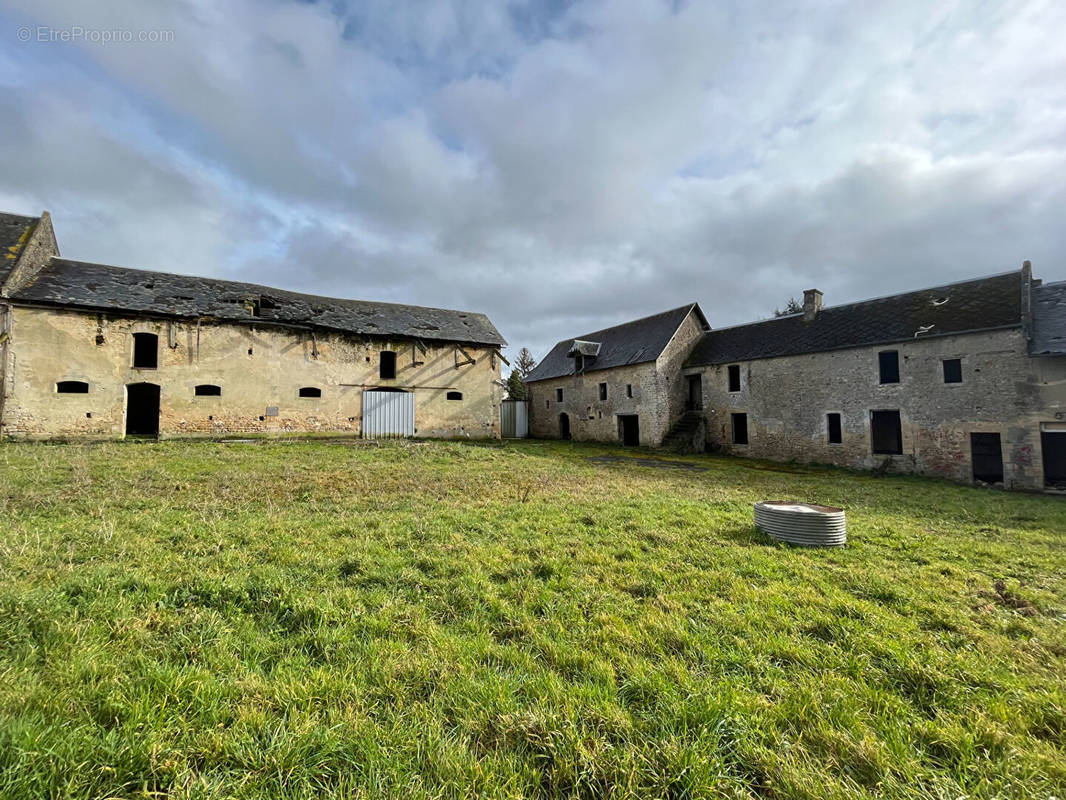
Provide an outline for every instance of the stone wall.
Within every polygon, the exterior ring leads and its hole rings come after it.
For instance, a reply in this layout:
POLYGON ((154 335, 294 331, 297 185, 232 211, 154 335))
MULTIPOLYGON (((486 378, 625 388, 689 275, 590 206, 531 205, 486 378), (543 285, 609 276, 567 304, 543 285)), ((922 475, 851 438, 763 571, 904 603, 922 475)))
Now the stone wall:
POLYGON ((680 367, 691 348, 702 332, 701 321, 691 311, 657 361, 602 370, 591 369, 583 373, 530 383, 530 434, 536 438, 558 438, 560 434, 559 415, 566 412, 570 420, 572 437, 579 441, 621 442, 619 415, 638 415, 640 445, 658 447, 685 405, 685 386, 680 367), (607 382, 607 400, 599 400, 599 386, 607 382), (557 400, 557 389, 563 389, 563 402, 557 400), (632 387, 632 398, 627 395, 627 386, 632 387))
POLYGON ((26 284, 51 258, 60 254, 52 226, 50 214, 45 210, 38 221, 28 239, 20 251, 16 265, 0 289, 0 296, 8 296, 17 288, 26 284))
POLYGON ((333 334, 303 332, 270 325, 202 324, 108 316, 16 306, 10 311, 10 333, 0 435, 21 438, 85 437, 113 438, 125 435, 126 385, 145 381, 161 386, 160 433, 161 437, 222 435, 233 433, 336 432, 350 434, 361 433, 362 395, 365 388, 388 387, 414 390, 416 436, 498 438, 500 434, 500 365, 489 348, 463 347, 477 362, 457 367, 454 345, 430 344, 425 354, 413 349, 411 341, 364 339, 333 334), (133 369, 133 334, 141 331, 158 335, 158 368, 133 369), (397 352, 397 379, 379 380, 379 354, 383 349, 397 352), (88 382, 89 394, 58 394, 55 383, 66 380, 88 382), (195 385, 212 384, 222 387, 222 396, 195 396, 195 385), (299 398, 300 387, 319 387, 322 398, 299 398), (447 400, 448 391, 462 392, 462 400, 447 400), (277 407, 277 417, 266 414, 270 407, 277 407))
POLYGON ((1005 485, 1012 488, 1042 488, 1041 425, 1066 416, 1066 359, 1029 359, 1020 329, 917 340, 891 345, 848 349, 741 363, 741 391, 729 393, 727 364, 683 371, 703 374, 704 408, 709 444, 728 453, 764 458, 826 463, 865 469, 887 466, 894 471, 938 475, 965 482, 972 481, 970 432, 1000 433, 1003 453, 1005 485), (870 435, 870 411, 898 408, 902 421, 903 455, 874 455, 870 435), (900 383, 882 385, 879 381, 878 352, 885 350, 899 351, 900 383), (732 445, 731 413, 748 414, 749 445, 732 445), (962 359, 963 383, 944 383, 942 359, 962 359), (827 443, 827 413, 841 413, 842 443, 827 443))
POLYGON ((654 362, 639 364, 539 381, 530 385, 530 403, 529 407, 530 435, 535 438, 560 438, 560 415, 565 413, 569 416, 572 438, 579 441, 621 442, 618 415, 638 414, 640 445, 655 446, 661 439, 661 431, 654 414, 659 388, 658 376, 654 362), (607 383, 607 400, 599 400, 599 383, 607 383), (557 392, 561 388, 563 392, 563 401, 557 401, 557 392), (627 386, 632 388, 632 397, 628 397, 627 386))

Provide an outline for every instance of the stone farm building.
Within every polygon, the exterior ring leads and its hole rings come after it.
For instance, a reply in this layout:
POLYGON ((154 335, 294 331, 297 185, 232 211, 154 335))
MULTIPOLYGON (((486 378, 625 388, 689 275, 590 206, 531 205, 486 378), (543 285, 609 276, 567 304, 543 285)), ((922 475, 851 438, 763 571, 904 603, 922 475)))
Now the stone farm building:
POLYGON ((824 309, 821 291, 805 291, 803 312, 751 324, 708 330, 696 305, 560 342, 531 375, 531 428, 535 435, 601 441, 626 441, 626 429, 639 430, 639 444, 689 450, 717 450, 737 455, 934 475, 1023 489, 1066 488, 1066 282, 1042 285, 1026 263, 1019 271, 824 309))
POLYGON ((81 438, 120 438, 128 434, 168 436, 208 436, 238 433, 326 432, 484 438, 500 436, 500 349, 506 342, 484 314, 312 296, 241 283, 84 263, 61 258, 47 211, 38 218, 0 214, 0 436, 20 439, 81 438), (364 412, 374 430, 364 431, 364 412))

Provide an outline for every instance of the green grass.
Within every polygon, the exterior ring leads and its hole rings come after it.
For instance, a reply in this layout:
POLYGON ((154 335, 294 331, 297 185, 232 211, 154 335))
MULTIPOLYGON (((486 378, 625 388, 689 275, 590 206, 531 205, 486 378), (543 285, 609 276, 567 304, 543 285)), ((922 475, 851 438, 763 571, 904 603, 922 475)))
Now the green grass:
POLYGON ((163 443, 0 447, 0 798, 642 797, 1046 797, 1066 794, 1066 501, 977 489, 933 481, 699 457, 702 472, 589 462, 606 448, 532 442, 494 446, 435 443, 363 447, 351 442, 287 442, 249 444, 163 443), (753 500, 798 498, 846 507, 850 544, 842 550, 795 550, 766 541, 751 525, 753 500))

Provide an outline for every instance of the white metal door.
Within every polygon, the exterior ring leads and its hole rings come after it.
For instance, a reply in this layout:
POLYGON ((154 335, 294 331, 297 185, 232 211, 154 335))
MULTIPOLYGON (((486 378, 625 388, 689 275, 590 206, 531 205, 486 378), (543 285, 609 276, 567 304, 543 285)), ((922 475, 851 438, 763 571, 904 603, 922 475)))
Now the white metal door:
POLYGON ((362 434, 364 438, 410 437, 415 435, 414 406, 414 394, 410 392, 376 390, 370 389, 363 392, 363 413, 362 434))

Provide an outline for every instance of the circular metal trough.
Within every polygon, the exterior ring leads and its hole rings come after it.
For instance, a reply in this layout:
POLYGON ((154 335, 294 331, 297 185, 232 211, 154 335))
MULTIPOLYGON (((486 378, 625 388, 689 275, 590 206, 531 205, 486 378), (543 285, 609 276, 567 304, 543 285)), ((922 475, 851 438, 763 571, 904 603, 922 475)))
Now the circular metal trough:
POLYGON ((837 547, 846 544, 846 523, 844 509, 814 504, 779 501, 764 501, 754 504, 755 526, 774 539, 798 545, 807 546, 837 547))

